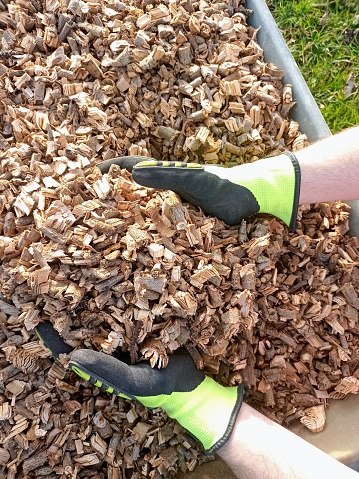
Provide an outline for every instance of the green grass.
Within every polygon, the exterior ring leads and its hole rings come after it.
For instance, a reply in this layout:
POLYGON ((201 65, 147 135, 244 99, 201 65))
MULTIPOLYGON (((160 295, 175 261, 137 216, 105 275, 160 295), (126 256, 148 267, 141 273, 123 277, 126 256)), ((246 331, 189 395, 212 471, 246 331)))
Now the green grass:
POLYGON ((341 0, 317 2, 310 0, 268 0, 267 2, 277 23, 283 34, 302 73, 330 128, 334 133, 359 123, 359 90, 345 99, 344 88, 350 72, 354 73, 355 79, 359 89, 359 0, 341 0), (353 30, 358 29, 357 37, 349 42, 345 40, 345 33, 346 29, 353 30), (320 21, 325 12, 329 12, 326 24, 321 26, 320 21))

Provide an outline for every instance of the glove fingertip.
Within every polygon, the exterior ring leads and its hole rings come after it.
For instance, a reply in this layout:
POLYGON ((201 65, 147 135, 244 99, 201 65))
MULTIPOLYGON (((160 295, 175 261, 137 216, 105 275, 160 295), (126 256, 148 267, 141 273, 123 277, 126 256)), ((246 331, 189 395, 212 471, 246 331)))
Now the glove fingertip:
POLYGON ((152 158, 144 156, 136 155, 127 156, 112 158, 99 163, 97 166, 103 174, 108 173, 112 165, 118 165, 121 169, 125 169, 129 172, 132 173, 133 168, 139 163, 149 161, 147 160, 153 161, 157 161, 152 158))
POLYGON ((54 328, 51 322, 47 320, 47 321, 38 324, 35 329, 37 335, 39 339, 50 352, 55 359, 59 358, 60 354, 68 354, 72 352, 73 348, 69 345, 62 339, 60 335, 54 328))

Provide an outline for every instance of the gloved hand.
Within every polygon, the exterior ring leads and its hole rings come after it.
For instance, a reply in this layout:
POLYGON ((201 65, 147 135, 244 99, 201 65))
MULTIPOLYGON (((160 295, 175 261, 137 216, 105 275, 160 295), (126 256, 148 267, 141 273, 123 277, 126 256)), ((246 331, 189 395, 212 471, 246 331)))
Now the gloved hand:
POLYGON ((115 164, 132 172, 133 180, 137 183, 147 187, 172 190, 184 199, 194 205, 199 207, 206 213, 222 220, 229 225, 239 224, 241 220, 257 212, 271 214, 283 220, 291 229, 295 229, 300 190, 300 167, 296 158, 290 151, 275 157, 271 157, 251 163, 229 168, 191 163, 160 161, 141 156, 134 156, 114 158, 101 163, 97 165, 103 173, 108 172, 111 165, 115 164))
MULTIPOLYGON (((223 387, 196 368, 190 356, 182 349, 177 353, 171 356, 168 365, 165 369, 152 369, 148 363, 140 363, 133 366, 103 353, 85 349, 72 351, 68 367, 82 378, 110 393, 129 399, 136 399, 145 406, 151 408, 162 408, 170 417, 175 419, 196 438, 200 441, 208 454, 213 454, 222 447, 229 438, 246 392, 246 386, 242 384, 236 387, 223 387)), ((57 359, 61 353, 71 353, 71 348, 62 339, 49 321, 38 324, 36 331, 40 339, 57 359)))

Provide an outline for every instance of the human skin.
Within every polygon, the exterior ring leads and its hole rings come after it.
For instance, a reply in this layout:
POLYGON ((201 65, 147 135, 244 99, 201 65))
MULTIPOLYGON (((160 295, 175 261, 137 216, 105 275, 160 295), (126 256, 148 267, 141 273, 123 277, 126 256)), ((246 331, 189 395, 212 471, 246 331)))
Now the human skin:
POLYGON ((321 478, 330 479, 358 479, 359 474, 331 457, 312 445, 281 426, 275 423, 244 403, 240 410, 232 433, 227 443, 217 452, 239 479, 317 479, 321 478))
POLYGON ((341 201, 359 199, 359 126, 355 127, 325 139, 295 153, 300 165, 301 175, 300 204, 314 203, 330 201, 343 200, 341 201))

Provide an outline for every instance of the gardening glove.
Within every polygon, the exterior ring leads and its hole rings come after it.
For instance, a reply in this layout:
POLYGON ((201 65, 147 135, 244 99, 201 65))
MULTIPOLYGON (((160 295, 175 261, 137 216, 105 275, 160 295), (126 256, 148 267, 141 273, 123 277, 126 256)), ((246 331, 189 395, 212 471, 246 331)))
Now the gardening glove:
MULTIPOLYGON (((235 387, 223 387, 196 368, 191 358, 185 350, 181 349, 178 353, 171 355, 167 367, 163 369, 152 369, 148 363, 141 363, 134 365, 130 365, 111 356, 88 349, 72 351, 70 358, 69 368, 82 378, 107 392, 129 399, 136 399, 145 406, 151 408, 162 408, 171 418, 175 419, 201 443, 208 454, 213 454, 222 447, 229 438, 246 392, 246 386, 242 384, 235 387)), ((69 353, 71 348, 65 343, 49 321, 38 325, 36 331, 40 339, 51 352, 56 360, 62 352, 69 353)))
POLYGON ((298 208, 300 188, 300 167, 296 158, 291 152, 286 152, 281 155, 230 168, 225 168, 217 166, 168 161, 157 161, 151 158, 140 156, 133 156, 114 158, 101 163, 97 165, 103 173, 108 172, 111 165, 115 164, 132 172, 133 180, 137 183, 147 187, 172 190, 185 200, 199 207, 206 213, 222 220, 229 225, 239 224, 241 220, 255 213, 265 213, 273 215, 284 221, 291 229, 295 229, 298 208))

